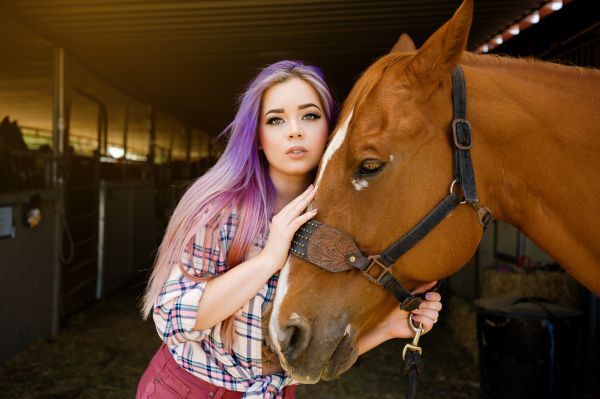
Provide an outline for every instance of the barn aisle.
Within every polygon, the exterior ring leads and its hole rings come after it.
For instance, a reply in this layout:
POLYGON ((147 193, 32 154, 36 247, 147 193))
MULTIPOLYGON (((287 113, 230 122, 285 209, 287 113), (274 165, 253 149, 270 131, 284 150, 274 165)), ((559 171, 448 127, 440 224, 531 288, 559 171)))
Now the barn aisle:
MULTIPOLYGON (((39 341, 0 367, 0 396, 5 399, 25 399, 29 398, 84 399, 103 398, 110 399, 133 398, 137 382, 147 363, 160 343, 152 323, 142 321, 135 308, 141 287, 132 285, 96 303, 70 319, 55 339, 39 341)), ((297 394, 300 399, 314 398, 321 399, 395 398, 404 397, 405 377, 400 375, 400 353, 404 342, 397 341, 387 343, 362 357, 356 365, 341 378, 335 381, 300 387, 297 394)), ((418 398, 423 399, 433 398, 468 399, 479 397, 478 373, 470 355, 451 339, 442 315, 441 321, 434 331, 423 338, 425 371, 419 378, 418 398)))

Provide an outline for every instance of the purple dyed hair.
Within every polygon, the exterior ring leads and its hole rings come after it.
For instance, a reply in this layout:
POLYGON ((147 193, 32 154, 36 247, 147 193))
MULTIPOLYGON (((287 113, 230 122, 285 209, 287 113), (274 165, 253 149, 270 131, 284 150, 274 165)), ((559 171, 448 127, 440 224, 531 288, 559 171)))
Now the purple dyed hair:
POLYGON ((261 70, 248 86, 247 90, 240 97, 238 110, 233 122, 220 134, 228 138, 227 147, 217 163, 207 172, 193 183, 181 198, 170 220, 159 250, 143 301, 142 312, 145 318, 151 313, 165 282, 174 266, 181 267, 181 259, 185 249, 201 226, 205 224, 218 225, 220 215, 232 206, 236 207, 240 219, 234 240, 227 254, 227 266, 233 267, 245 260, 247 251, 258 234, 266 232, 275 204, 275 190, 268 173, 268 165, 261 157, 258 148, 257 131, 262 94, 269 88, 292 78, 299 78, 310 84, 316 91, 320 97, 329 126, 334 126, 336 115, 334 102, 321 70, 314 66, 306 65, 299 61, 285 60, 270 65, 261 70))

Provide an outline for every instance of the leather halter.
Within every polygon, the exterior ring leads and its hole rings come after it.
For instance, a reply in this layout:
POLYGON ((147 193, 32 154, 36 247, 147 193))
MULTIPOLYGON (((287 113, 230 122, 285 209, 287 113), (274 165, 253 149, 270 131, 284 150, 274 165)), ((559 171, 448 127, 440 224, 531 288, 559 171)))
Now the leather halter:
POLYGON ((476 212, 481 225, 484 229, 493 216, 488 208, 480 206, 476 191, 474 172, 470 152, 472 145, 471 125, 466 118, 466 90, 463 70, 458 64, 452 72, 453 90, 453 118, 452 127, 454 163, 454 179, 450 185, 450 192, 432 211, 407 233, 380 254, 367 256, 363 254, 354 240, 346 233, 312 219, 301 226, 294 236, 290 250, 292 254, 331 272, 336 272, 357 269, 371 282, 382 286, 389 290, 398 300, 402 309, 408 311, 418 308, 422 300, 420 297, 411 295, 393 275, 391 270, 395 262, 429 233, 459 204, 470 204, 476 212), (455 185, 461 186, 464 197, 462 202, 454 192, 455 185))

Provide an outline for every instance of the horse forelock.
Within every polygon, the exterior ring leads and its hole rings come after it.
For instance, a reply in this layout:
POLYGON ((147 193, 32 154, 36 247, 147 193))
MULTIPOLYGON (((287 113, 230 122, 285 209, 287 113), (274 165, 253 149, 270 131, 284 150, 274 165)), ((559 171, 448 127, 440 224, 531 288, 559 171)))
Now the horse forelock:
POLYGON ((361 106, 369 94, 381 80, 386 71, 403 60, 414 55, 413 53, 392 53, 381 57, 362 74, 349 94, 344 104, 341 114, 342 116, 353 110, 355 110, 361 106))

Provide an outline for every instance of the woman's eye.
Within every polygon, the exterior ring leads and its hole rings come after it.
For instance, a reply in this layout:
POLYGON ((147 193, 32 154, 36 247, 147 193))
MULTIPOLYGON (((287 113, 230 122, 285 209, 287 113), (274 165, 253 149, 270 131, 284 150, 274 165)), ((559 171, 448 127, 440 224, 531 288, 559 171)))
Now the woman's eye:
POLYGON ((319 119, 322 117, 318 114, 314 113, 309 113, 305 115, 304 114, 303 119, 308 120, 314 120, 319 119))
POLYGON ((385 163, 377 160, 369 159, 371 160, 366 160, 360 165, 358 173, 362 176, 369 176, 375 174, 380 171, 381 171, 385 163))
POLYGON ((272 117, 268 119, 266 123, 268 125, 279 125, 283 123, 284 122, 282 118, 276 117, 272 117))

